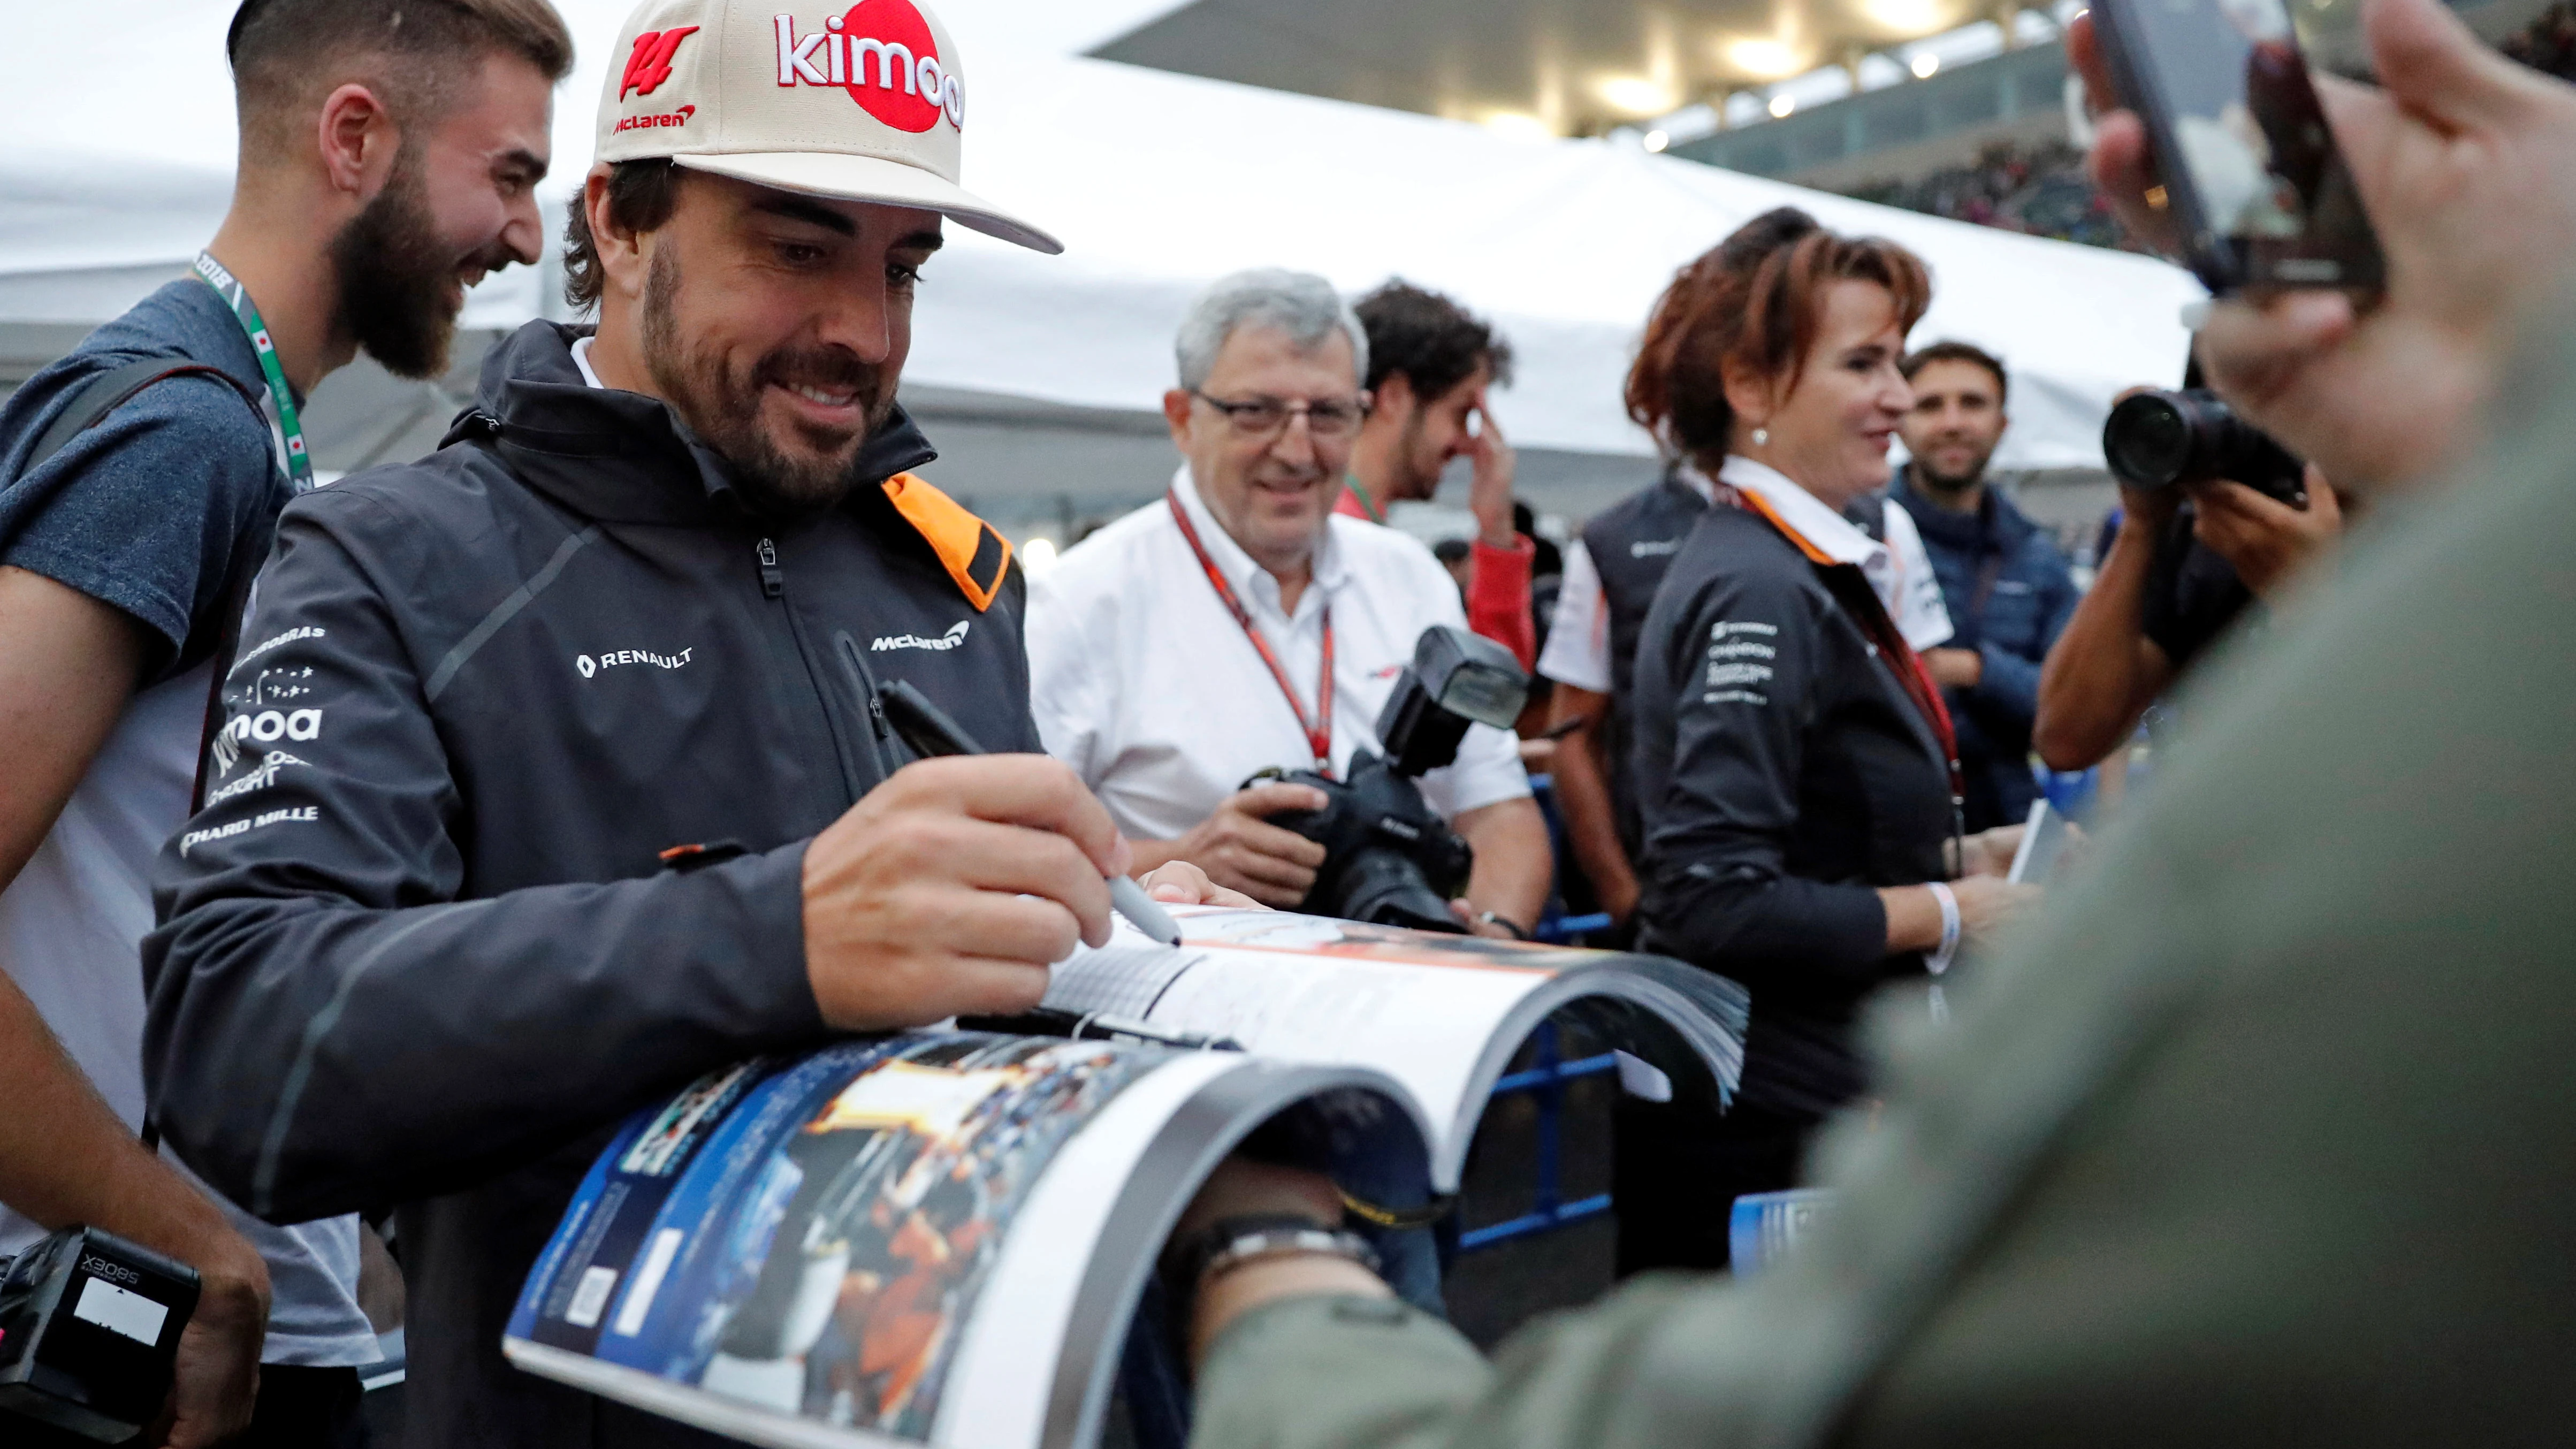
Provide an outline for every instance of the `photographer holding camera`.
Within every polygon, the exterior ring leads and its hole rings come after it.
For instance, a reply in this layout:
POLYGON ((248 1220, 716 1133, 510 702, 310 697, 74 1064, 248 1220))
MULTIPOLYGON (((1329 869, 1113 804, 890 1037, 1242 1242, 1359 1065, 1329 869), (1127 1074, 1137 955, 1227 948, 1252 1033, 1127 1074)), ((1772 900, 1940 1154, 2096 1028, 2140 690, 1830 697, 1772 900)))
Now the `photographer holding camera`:
MULTIPOLYGON (((1133 841, 1138 869, 1179 858, 1201 865, 1216 882, 1272 905, 1339 915, 1327 847, 1270 817, 1327 809, 1326 791, 1285 781, 1244 784, 1263 770, 1308 770, 1355 783, 1354 756, 1387 749, 1375 726, 1426 628, 1466 623, 1456 586, 1429 552, 1401 534, 1333 511, 1365 410, 1366 333, 1323 278, 1259 269, 1218 280, 1195 301, 1176 338, 1179 384, 1163 399, 1173 438, 1184 457, 1165 498, 1093 534, 1032 585, 1028 631, 1033 711, 1050 752, 1074 767, 1133 841)), ((1420 797, 1474 852, 1458 916, 1481 933, 1525 935, 1545 902, 1553 862, 1544 827, 1509 733, 1482 724, 1468 731, 1453 763, 1419 776, 1420 797)))
POLYGON ((2123 394, 2106 429, 2106 454, 2120 485, 2123 512, 2111 548, 2042 667, 2032 745, 2053 770, 2084 770, 2108 757, 2128 739, 2151 704, 2250 608, 2276 596, 2333 546, 2343 529, 2340 502, 2322 478, 2237 421, 2206 391, 2162 394, 2142 389, 2123 394), (2159 443, 2207 456, 2205 462, 2156 456, 2159 443), (2246 482, 2213 470, 2231 466, 2246 482))

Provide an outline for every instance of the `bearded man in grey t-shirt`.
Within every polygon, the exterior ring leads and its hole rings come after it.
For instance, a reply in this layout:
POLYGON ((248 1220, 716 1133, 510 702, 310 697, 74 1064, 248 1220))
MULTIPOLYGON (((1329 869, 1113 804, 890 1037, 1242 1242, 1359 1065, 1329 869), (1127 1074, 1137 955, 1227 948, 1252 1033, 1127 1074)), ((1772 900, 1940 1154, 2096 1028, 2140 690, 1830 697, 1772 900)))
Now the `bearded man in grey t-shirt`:
MULTIPOLYGON (((70 1222, 102 1227, 166 1252, 199 1270, 205 1291, 180 1348, 167 1444, 350 1445, 365 1442, 357 1368, 382 1356, 357 1296, 360 1226, 353 1216, 275 1227, 212 1198, 179 1163, 143 1149, 141 937, 153 926, 150 863, 187 816, 215 671, 277 703, 275 731, 290 739, 319 733, 322 711, 294 708, 295 683, 261 674, 256 642, 229 637, 284 502, 314 481, 298 412, 312 388, 362 348, 398 375, 440 375, 466 288, 491 269, 537 260, 541 232, 532 188, 546 171, 552 86, 570 69, 571 39, 545 0, 460 0, 401 8, 355 0, 247 0, 227 36, 242 129, 232 208, 191 274, 168 283, 20 387, 0 411, 0 720, 13 752, 0 781, 0 1103, 0 1254, 70 1222)), ((12 1446, 53 1443, 54 1431, 11 1418, 0 1434, 12 1446)))

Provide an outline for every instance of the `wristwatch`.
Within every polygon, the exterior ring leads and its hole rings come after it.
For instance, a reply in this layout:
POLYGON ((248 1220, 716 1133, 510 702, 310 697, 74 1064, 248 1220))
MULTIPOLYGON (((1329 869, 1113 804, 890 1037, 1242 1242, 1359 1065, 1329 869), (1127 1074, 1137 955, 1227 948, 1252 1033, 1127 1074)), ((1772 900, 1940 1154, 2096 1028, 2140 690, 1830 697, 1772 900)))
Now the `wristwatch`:
POLYGON ((1162 1260, 1167 1288, 1185 1311, 1203 1283, 1223 1271, 1260 1258, 1297 1254, 1325 1254, 1349 1259, 1374 1273, 1380 1268, 1378 1254, 1355 1233, 1322 1225, 1308 1217, 1284 1212, 1226 1217, 1175 1240, 1162 1260))
POLYGON ((1517 922, 1492 910, 1486 910, 1474 917, 1478 923, 1500 927, 1518 941, 1528 941, 1532 939, 1531 931, 1517 922))

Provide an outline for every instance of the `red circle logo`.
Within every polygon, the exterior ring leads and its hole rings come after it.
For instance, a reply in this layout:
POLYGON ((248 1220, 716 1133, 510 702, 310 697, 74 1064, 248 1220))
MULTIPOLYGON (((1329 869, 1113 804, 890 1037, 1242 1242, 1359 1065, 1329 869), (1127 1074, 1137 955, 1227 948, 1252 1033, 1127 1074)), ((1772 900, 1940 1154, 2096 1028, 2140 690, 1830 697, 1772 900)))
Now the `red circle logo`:
POLYGON ((837 23, 847 59, 846 88, 853 99, 873 117, 894 129, 915 133, 929 131, 947 111, 952 117, 963 110, 957 81, 947 76, 929 26, 910 0, 858 0, 837 23))

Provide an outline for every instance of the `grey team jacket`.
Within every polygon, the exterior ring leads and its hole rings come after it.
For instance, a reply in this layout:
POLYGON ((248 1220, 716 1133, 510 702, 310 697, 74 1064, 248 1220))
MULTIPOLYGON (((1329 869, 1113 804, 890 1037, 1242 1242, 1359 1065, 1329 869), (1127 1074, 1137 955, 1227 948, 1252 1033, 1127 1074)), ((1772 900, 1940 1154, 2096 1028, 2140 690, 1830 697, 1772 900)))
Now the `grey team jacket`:
POLYGON ((996 749, 1037 751, 1022 641, 1023 583, 998 536, 904 470, 935 455, 901 413, 865 445, 862 487, 823 516, 765 522, 747 510, 722 465, 656 400, 585 387, 568 352, 575 330, 533 322, 493 352, 471 409, 435 455, 318 489, 286 509, 226 684, 227 723, 210 754, 207 805, 163 855, 157 930, 144 945, 150 1007, 144 1062, 157 1121, 188 1162, 250 1211, 279 1222, 394 1205, 408 1278, 412 1442, 454 1446, 701 1442, 701 1436, 516 1373, 497 1350, 514 1295, 590 1156, 638 1104, 726 1061, 825 1038, 803 965, 800 878, 803 845, 908 754, 877 733, 840 641, 847 637, 876 680, 907 679, 996 749))

